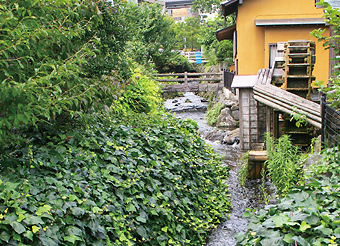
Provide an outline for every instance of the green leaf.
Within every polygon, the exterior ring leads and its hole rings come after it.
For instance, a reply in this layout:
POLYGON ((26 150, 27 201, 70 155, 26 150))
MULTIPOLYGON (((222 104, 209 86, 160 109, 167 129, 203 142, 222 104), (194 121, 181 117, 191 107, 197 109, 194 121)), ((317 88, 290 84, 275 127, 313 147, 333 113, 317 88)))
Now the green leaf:
POLYGON ((31 240, 32 242, 33 240, 33 235, 32 231, 28 230, 22 235, 25 237, 31 240))
POLYGON ((77 241, 81 241, 81 238, 77 237, 79 236, 73 235, 68 235, 70 236, 65 236, 64 239, 66 241, 73 243, 73 244, 77 241))
POLYGON ((281 241, 281 238, 271 237, 273 238, 267 238, 263 240, 262 239, 261 245, 263 246, 267 246, 280 245, 279 241, 281 241))
POLYGON ((12 228, 19 234, 21 234, 26 231, 25 227, 20 223, 16 221, 13 221, 11 224, 12 228))
POLYGON ((332 231, 331 229, 323 227, 325 226, 323 225, 321 225, 317 227, 316 226, 314 230, 320 230, 323 234, 328 236, 331 235, 332 231))
POLYGON ((302 222, 299 229, 300 229, 300 231, 304 232, 309 228, 311 228, 311 226, 304 221, 302 221, 302 222))
POLYGON ((136 212, 136 210, 135 206, 131 203, 127 206, 126 211, 129 212, 136 212))
POLYGON ((84 215, 85 211, 82 209, 78 207, 75 207, 71 209, 72 214, 77 217, 81 217, 80 216, 84 215))
POLYGON ((302 246, 310 246, 310 245, 305 239, 300 236, 296 236, 292 237, 292 240, 296 241, 298 243, 302 246))
POLYGON ((2 231, 0 234, 0 238, 1 240, 6 242, 7 243, 10 241, 8 240, 12 237, 5 231, 2 231))
POLYGON ((36 212, 37 215, 39 216, 43 214, 44 213, 48 213, 51 209, 52 207, 49 205, 44 205, 40 207, 39 207, 37 211, 36 212))
POLYGON ((280 215, 274 215, 272 218, 272 219, 274 222, 276 227, 283 227, 281 226, 290 220, 290 219, 287 215, 283 214, 278 214, 280 215))
POLYGON ((36 216, 31 215, 27 215, 25 220, 24 221, 27 225, 31 225, 44 224, 44 223, 41 218, 40 218, 36 216))
POLYGON ((286 234, 283 239, 284 242, 289 243, 289 244, 294 242, 295 241, 291 238, 295 235, 292 233, 288 234, 286 234))
POLYGON ((35 233, 39 232, 40 231, 40 227, 38 227, 34 225, 32 227, 32 232, 35 233))
POLYGON ((146 223, 146 219, 140 216, 137 216, 136 219, 138 221, 143 222, 141 223, 146 223))
POLYGON ((142 226, 138 226, 140 227, 137 227, 136 231, 140 236, 144 238, 148 238, 147 232, 146 231, 144 227, 142 226))
POLYGON ((161 231, 165 232, 166 233, 168 229, 168 227, 166 226, 162 228, 161 227, 161 231))

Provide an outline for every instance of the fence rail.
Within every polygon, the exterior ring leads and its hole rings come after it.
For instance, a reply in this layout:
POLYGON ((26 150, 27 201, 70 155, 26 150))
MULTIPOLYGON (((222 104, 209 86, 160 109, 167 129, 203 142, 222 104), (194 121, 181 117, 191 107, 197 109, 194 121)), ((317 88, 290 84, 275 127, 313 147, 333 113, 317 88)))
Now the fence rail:
POLYGON ((331 147, 340 146, 340 112, 331 107, 327 104, 326 97, 327 96, 323 95, 321 100, 322 118, 322 142, 326 145, 324 146, 331 147))
POLYGON ((155 74, 154 76, 157 81, 164 83, 162 88, 163 92, 189 92, 187 91, 195 92, 206 91, 218 89, 222 88, 224 84, 224 71, 217 73, 192 73, 184 72, 186 73, 166 74, 155 74), (178 77, 176 78, 170 78, 162 79, 157 77, 178 77), (175 82, 177 84, 167 84, 165 83, 175 82), (202 80, 209 83, 201 84, 202 80))

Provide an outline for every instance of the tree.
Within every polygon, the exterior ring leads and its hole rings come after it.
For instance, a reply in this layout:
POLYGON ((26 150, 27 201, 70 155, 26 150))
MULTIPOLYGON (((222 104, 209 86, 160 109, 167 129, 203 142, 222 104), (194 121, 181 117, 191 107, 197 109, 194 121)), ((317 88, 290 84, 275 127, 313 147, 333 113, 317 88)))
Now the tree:
POLYGON ((177 22, 174 26, 176 32, 179 45, 177 46, 179 49, 183 49, 183 47, 186 47, 187 49, 196 50, 200 49, 199 39, 199 35, 201 31, 201 27, 200 20, 201 19, 193 17, 189 17, 185 19, 185 22, 177 22))
POLYGON ((102 87, 101 81, 93 81, 87 78, 86 70, 83 69, 94 56, 99 56, 95 49, 96 45, 104 50, 98 41, 96 29, 100 25, 103 1, 81 0, 70 1, 66 0, 25 0, 21 1, 9 0, 1 4, 0 27, 0 105, 1 109, 0 118, 0 140, 3 146, 10 143, 14 144, 21 139, 26 139, 21 134, 20 128, 33 127, 37 128, 41 125, 59 125, 65 120, 76 116, 95 106, 97 102, 95 95, 102 87))
POLYGON ((221 16, 217 16, 213 19, 207 19, 202 25, 200 39, 201 44, 204 45, 205 53, 206 58, 208 58, 210 64, 215 65, 222 62, 227 63, 228 66, 232 64, 233 60, 232 61, 233 51, 233 43, 229 40, 218 41, 216 38, 215 33, 218 30, 229 26, 234 23, 234 16, 227 17, 226 21, 219 17, 221 16))
POLYGON ((85 40, 95 35, 99 41, 95 45, 96 55, 89 58, 83 68, 84 68, 87 77, 99 77, 103 75, 112 75, 113 73, 118 74, 126 80, 130 75, 130 69, 123 52, 127 41, 130 39, 130 26, 126 24, 126 17, 125 13, 126 3, 116 0, 111 2, 102 1, 98 2, 98 9, 100 12, 101 20, 94 29, 87 30, 86 34, 84 38, 85 40))
POLYGON ((177 42, 173 19, 168 16, 164 13, 162 13, 162 7, 158 4, 152 4, 142 3, 141 5, 137 6, 133 4, 129 4, 125 10, 125 14, 127 15, 126 24, 130 26, 132 35, 131 41, 127 42, 126 51, 126 56, 132 60, 140 64, 150 68, 154 68, 160 72, 164 72, 169 71, 177 67, 181 67, 185 69, 189 68, 189 64, 175 49, 177 42))
POLYGON ((192 10, 197 12, 199 11, 203 13, 210 13, 219 12, 220 1, 218 0, 194 0, 193 3, 192 10))
POLYGON ((333 31, 333 35, 329 37, 325 36, 324 35, 325 30, 319 29, 313 31, 312 33, 319 41, 324 42, 323 46, 327 49, 333 48, 335 53, 335 59, 336 63, 333 67, 334 72, 328 83, 328 87, 325 87, 323 81, 317 83, 320 87, 322 91, 326 93, 328 99, 331 103, 331 105, 337 108, 340 108, 340 62, 339 64, 340 58, 340 51, 339 47, 340 41, 340 11, 337 9, 333 9, 332 6, 323 0, 321 0, 318 4, 324 8, 324 16, 327 24, 330 25, 333 31))

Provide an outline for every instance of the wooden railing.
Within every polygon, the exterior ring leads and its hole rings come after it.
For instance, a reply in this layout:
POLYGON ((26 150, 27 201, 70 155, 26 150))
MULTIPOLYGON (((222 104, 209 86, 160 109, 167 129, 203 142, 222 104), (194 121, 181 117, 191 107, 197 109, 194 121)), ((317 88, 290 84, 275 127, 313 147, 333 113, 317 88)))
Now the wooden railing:
POLYGON ((201 91, 206 91, 218 88, 222 88, 224 84, 224 72, 214 73, 192 73, 184 72, 186 73, 166 74, 154 74, 155 80, 159 81, 163 86, 163 92, 186 92, 190 91, 194 92, 201 91), (176 78, 171 78, 161 79, 158 77, 178 77, 176 78), (200 83, 204 81, 209 83, 200 83), (166 84, 169 83, 175 83, 177 84, 166 84))
POLYGON ((326 147, 340 147, 340 112, 336 110, 337 109, 330 107, 327 103, 325 94, 324 96, 323 94, 321 102, 322 114, 322 141, 326 147))

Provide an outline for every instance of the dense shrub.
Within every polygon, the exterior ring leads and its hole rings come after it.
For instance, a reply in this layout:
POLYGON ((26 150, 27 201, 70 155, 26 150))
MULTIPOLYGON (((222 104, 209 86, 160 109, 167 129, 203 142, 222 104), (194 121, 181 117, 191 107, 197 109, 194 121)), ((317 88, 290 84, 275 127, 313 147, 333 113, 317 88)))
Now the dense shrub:
POLYGON ((319 180, 314 180, 307 185, 293 189, 285 198, 281 199, 277 205, 272 205, 268 206, 263 210, 256 212, 249 211, 245 213, 245 217, 249 218, 249 222, 246 233, 240 233, 235 236, 238 242, 237 245, 325 245, 334 246, 340 244, 340 220, 339 211, 340 195, 339 193, 340 187, 339 183, 340 179, 336 177, 331 179, 327 178, 319 180))
POLYGON ((88 130, 84 131, 75 124, 71 130, 47 128, 43 131, 30 131, 26 133, 31 142, 27 145, 7 147, 6 151, 7 155, 1 159, 0 212, 0 244, 17 245, 132 245, 136 244, 151 245, 204 245, 209 231, 217 225, 224 213, 228 212, 229 205, 227 191, 224 181, 228 172, 226 167, 221 166, 220 160, 198 135, 197 130, 190 122, 177 120, 171 116, 152 116, 148 117, 138 114, 129 116, 135 121, 134 127, 126 125, 126 121, 111 120, 109 115, 89 119, 88 130))
POLYGON ((217 123, 218 117, 220 114, 223 108, 225 108, 225 105, 222 103, 216 103, 209 109, 208 110, 205 115, 205 119, 207 120, 208 125, 213 126, 217 123))
POLYGON ((86 61, 87 56, 94 55, 92 46, 95 42, 95 37, 84 38, 87 29, 94 28, 99 17, 96 13, 96 4, 89 0, 85 1, 78 0, 74 1, 58 0, 54 1, 44 0, 39 1, 29 0, 18 1, 14 0, 1 1, 0 30, 1 39, 0 46, 0 104, 1 110, 0 117, 0 142, 4 144, 16 141, 20 134, 14 134, 18 128, 32 124, 36 126, 42 122, 49 123, 54 120, 63 118, 67 116, 71 117, 91 107, 96 100, 92 100, 97 85, 92 81, 83 78, 81 68, 86 61))
POLYGON ((303 181, 303 164, 300 160, 300 154, 298 146, 293 145, 288 135, 284 135, 276 140, 267 134, 266 139, 267 147, 268 159, 265 164, 266 169, 269 177, 277 189, 277 195, 284 195, 293 187, 297 185, 303 181))

